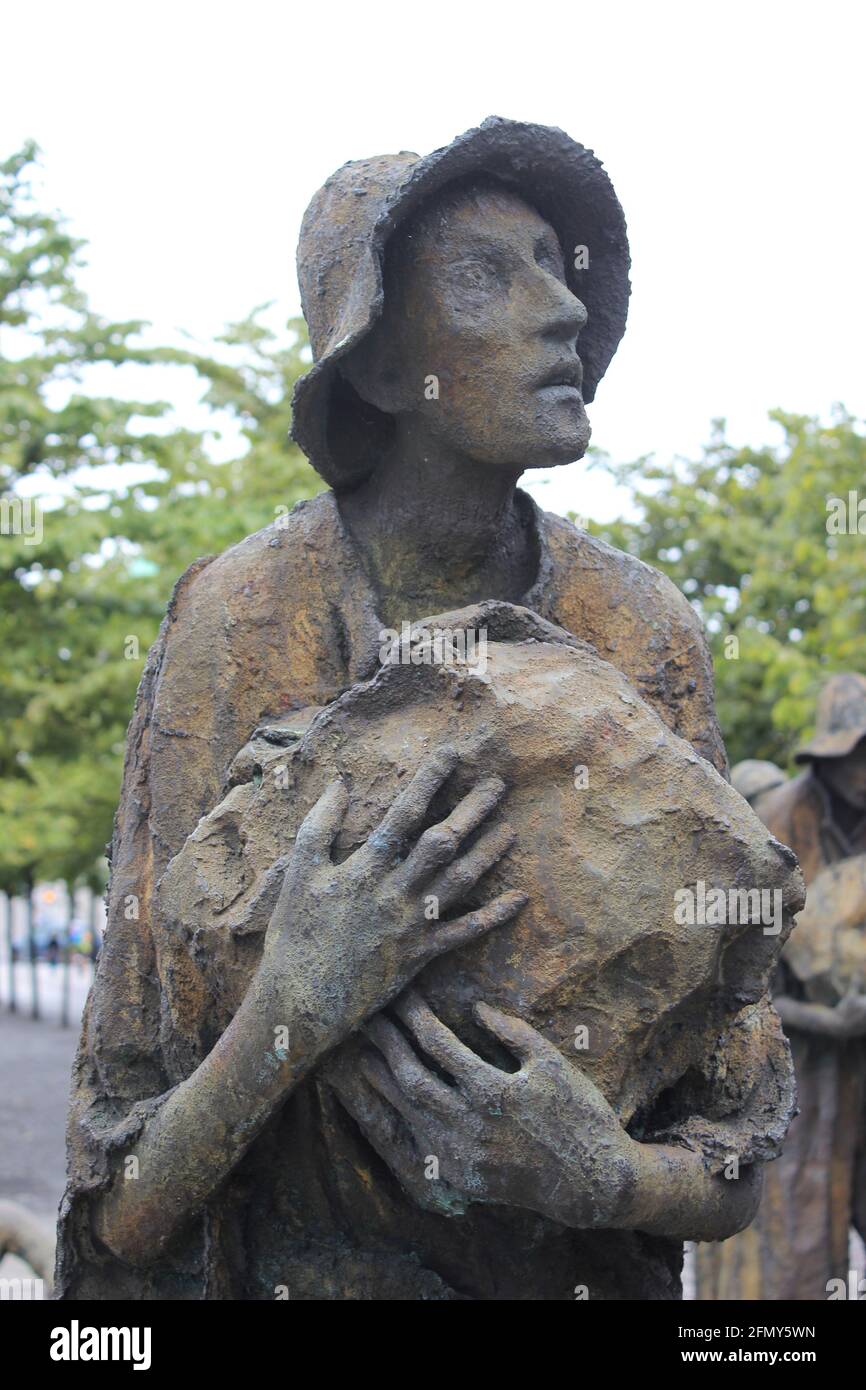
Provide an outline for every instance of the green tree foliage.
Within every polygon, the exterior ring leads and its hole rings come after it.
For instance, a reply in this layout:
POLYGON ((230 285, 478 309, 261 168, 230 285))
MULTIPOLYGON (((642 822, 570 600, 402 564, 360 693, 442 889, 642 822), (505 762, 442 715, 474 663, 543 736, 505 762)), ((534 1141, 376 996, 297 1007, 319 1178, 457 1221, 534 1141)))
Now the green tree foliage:
POLYGON ((118 794, 125 732, 145 658, 177 576, 199 555, 218 553, 322 485, 287 437, 292 385, 305 368, 303 322, 292 322, 285 345, 262 325, 260 312, 228 330, 209 356, 195 350, 148 346, 144 322, 110 322, 93 313, 77 284, 83 244, 69 235, 61 218, 41 210, 33 188, 34 145, 0 164, 0 495, 4 507, 0 559, 0 887, 13 887, 34 876, 96 881, 118 794), (92 388, 129 366, 199 374, 207 403, 232 421, 239 440, 236 457, 221 464, 211 460, 208 433, 179 426, 168 405, 98 393, 92 388), (26 499, 34 494, 41 501, 40 523, 26 499))
POLYGON ((632 491, 638 520, 592 527, 593 531, 666 572, 691 600, 705 622, 714 657, 719 715, 732 763, 751 756, 787 764, 797 744, 812 731, 816 696, 827 676, 842 669, 866 670, 866 515, 858 532, 856 510, 848 514, 849 491, 866 503, 866 440, 859 421, 839 407, 830 422, 779 412, 771 414, 783 434, 777 447, 734 449, 719 423, 700 460, 662 464, 646 458, 623 466, 603 465, 632 491), (849 525, 843 534, 834 533, 832 497, 844 501, 849 525))

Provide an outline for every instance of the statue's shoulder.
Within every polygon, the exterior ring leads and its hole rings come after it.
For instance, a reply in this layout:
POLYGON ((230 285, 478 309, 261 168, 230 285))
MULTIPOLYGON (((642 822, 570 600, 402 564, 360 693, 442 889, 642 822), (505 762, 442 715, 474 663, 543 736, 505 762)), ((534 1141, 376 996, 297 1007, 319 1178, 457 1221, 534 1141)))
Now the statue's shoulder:
POLYGON ((230 631, 242 614, 244 625, 264 621, 295 601, 316 600, 327 578, 340 563, 342 533, 331 493, 323 493, 299 502, 287 513, 216 556, 194 561, 176 583, 166 614, 166 636, 189 635, 192 628, 206 632, 216 626, 230 631))
POLYGON ((159 665, 156 703, 172 707, 172 724, 178 724, 181 710, 186 721, 204 727, 217 704, 233 702, 233 713, 250 721, 244 737, 259 718, 258 700, 275 709, 314 702, 325 672, 335 680, 341 657, 333 630, 333 612, 348 585, 345 540, 330 492, 297 504, 291 511, 214 558, 195 562, 176 583, 157 645, 159 665))
POLYGON ((195 562, 177 583, 157 642, 149 655, 128 744, 143 749, 142 775, 161 843, 175 853, 200 816, 214 804, 232 758, 264 717, 328 701, 341 691, 347 681, 338 600, 346 586, 345 553, 335 525, 330 494, 306 502, 213 559, 195 562))
POLYGON ((712 663, 701 620, 690 603, 669 578, 645 562, 600 540, 560 516, 542 513, 550 572, 546 585, 550 614, 558 623, 596 647, 601 656, 624 672, 676 733, 690 741, 703 756, 723 772, 727 764, 715 714, 712 663))
POLYGON ((805 857, 811 847, 818 842, 822 815, 821 796, 811 769, 807 768, 801 774, 764 793, 755 808, 763 822, 777 839, 791 846, 800 858, 805 857))
POLYGON ((576 634, 593 642, 602 654, 628 636, 652 650, 697 639, 703 647, 703 630, 700 618, 685 596, 666 575, 639 559, 578 528, 572 521, 544 512, 545 531, 553 565, 553 587, 558 607, 587 629, 576 634))
POLYGON ((331 492, 323 492, 313 498, 299 501, 290 511, 206 562, 195 562, 180 580, 176 592, 224 597, 241 590, 249 599, 255 586, 263 583, 268 586, 282 579, 293 570, 314 572, 317 561, 334 559, 339 548, 340 528, 331 492))

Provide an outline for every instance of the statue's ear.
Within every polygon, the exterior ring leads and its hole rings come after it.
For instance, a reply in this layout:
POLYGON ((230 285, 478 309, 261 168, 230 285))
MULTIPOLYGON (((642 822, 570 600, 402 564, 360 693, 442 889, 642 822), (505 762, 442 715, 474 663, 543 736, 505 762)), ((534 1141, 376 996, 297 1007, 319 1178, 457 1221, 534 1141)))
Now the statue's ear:
POLYGON ((393 415, 405 412, 410 406, 403 361, 404 356, 393 333, 386 332, 384 324, 380 323, 340 362, 340 373, 351 385, 360 398, 384 414, 393 415))

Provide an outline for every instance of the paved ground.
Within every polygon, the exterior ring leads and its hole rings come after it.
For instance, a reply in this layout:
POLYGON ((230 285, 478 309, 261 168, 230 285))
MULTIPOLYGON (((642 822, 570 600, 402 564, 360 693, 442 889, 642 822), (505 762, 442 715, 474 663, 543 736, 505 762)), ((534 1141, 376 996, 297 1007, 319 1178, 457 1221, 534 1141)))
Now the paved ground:
POLYGON ((37 1215, 53 1223, 64 1185, 65 1169, 64 1134, 71 1068, 77 1042, 78 1024, 64 1029, 51 1020, 34 1020, 25 1015, 11 1014, 0 1004, 0 1058, 2 1062, 2 1083, 0 1087, 0 1198, 17 1201, 37 1215))
MULTIPOLYGON (((19 1012, 10 1014, 6 997, 0 1003, 0 1199, 18 1202, 52 1231, 65 1180, 65 1125, 71 1069, 78 1037, 80 1007, 87 983, 82 979, 73 992, 72 1026, 64 1028, 59 1025, 59 983, 51 976, 39 980, 45 1016, 35 1021, 29 1014, 29 994, 17 988, 19 1012)), ((10 1255, 0 1261, 0 1278, 28 1277, 33 1272, 10 1255)), ((40 976, 51 968, 40 966, 40 976)))

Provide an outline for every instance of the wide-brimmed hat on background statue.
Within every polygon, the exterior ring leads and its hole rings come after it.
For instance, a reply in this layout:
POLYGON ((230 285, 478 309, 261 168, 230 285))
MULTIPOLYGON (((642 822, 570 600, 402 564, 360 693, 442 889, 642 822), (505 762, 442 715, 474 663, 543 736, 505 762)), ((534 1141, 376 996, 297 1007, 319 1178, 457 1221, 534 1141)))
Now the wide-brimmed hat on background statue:
POLYGON ((407 152, 353 161, 340 168, 314 196, 303 219, 298 249, 298 278, 314 359, 313 368, 296 383, 291 434, 326 481, 338 490, 354 487, 370 474, 380 455, 384 421, 379 411, 362 401, 337 369, 339 361, 364 338, 383 311, 383 251, 392 232, 434 194, 454 181, 475 175, 492 177, 519 193, 553 226, 563 247, 568 285, 588 309, 588 321, 580 336, 584 399, 590 402, 624 332, 629 294, 629 256, 625 219, 609 177, 595 154, 556 128, 492 117, 426 157, 407 152), (577 247, 587 247, 587 266, 579 268, 583 258, 574 254, 577 247))
POLYGON ((832 677, 823 688, 817 704, 816 731, 814 737, 796 752, 795 761, 806 762, 816 758, 835 758, 847 756, 866 735, 866 677, 856 673, 842 673, 832 677))

